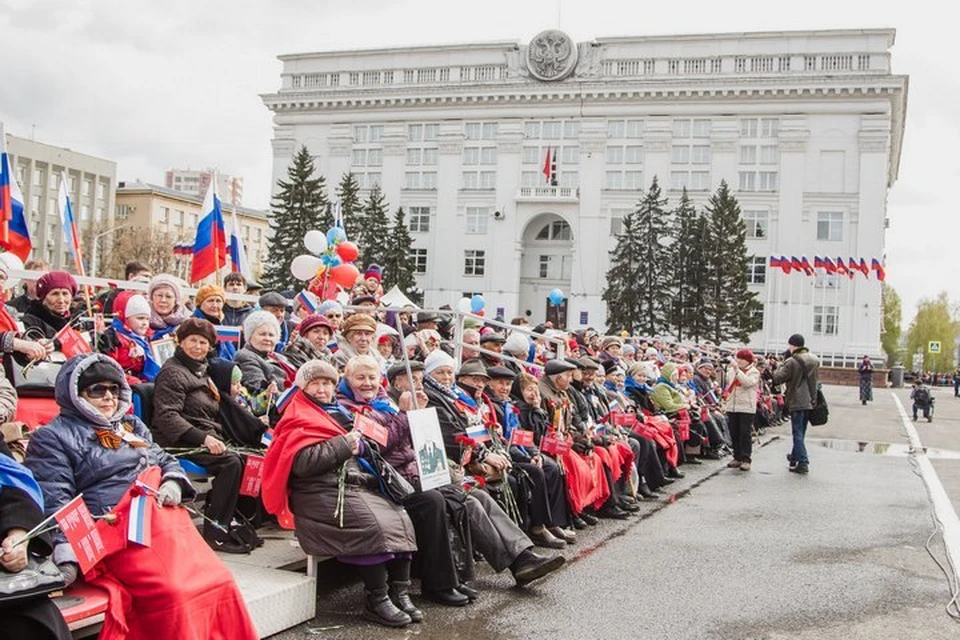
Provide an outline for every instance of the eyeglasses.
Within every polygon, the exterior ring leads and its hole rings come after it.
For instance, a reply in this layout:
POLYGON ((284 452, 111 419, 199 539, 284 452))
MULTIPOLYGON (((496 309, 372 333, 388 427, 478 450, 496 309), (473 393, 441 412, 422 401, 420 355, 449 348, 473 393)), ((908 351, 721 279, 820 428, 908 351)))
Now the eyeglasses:
POLYGON ((92 385, 85 390, 85 392, 90 398, 99 399, 104 398, 109 391, 112 397, 118 397, 120 388, 118 384, 112 383, 106 384, 102 383, 92 385))

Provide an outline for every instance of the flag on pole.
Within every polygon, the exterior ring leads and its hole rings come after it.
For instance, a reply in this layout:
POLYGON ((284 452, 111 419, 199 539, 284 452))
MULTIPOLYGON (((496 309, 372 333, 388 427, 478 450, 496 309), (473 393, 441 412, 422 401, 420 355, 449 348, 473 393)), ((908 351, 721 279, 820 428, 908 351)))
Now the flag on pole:
POLYGON ((871 269, 876 272, 877 278, 880 282, 885 282, 885 270, 881 262, 876 258, 872 258, 871 269))
POLYGON ((546 155, 542 171, 546 179, 546 182, 548 186, 552 184, 553 170, 553 164, 551 160, 551 148, 548 146, 546 151, 546 155))
POLYGON ((803 270, 807 276, 811 276, 815 273, 813 268, 810 263, 807 257, 804 255, 801 259, 801 266, 803 270))
POLYGON ((84 273, 78 230, 67 188, 68 180, 66 172, 60 172, 60 184, 58 192, 58 209, 65 243, 73 259, 76 270, 79 275, 84 273))
POLYGON ((191 266, 190 282, 195 283, 216 272, 226 265, 227 257, 226 237, 220 199, 216 192, 216 175, 208 188, 202 207, 200 222, 198 226, 193 247, 193 258, 191 266))
POLYGON ((866 262, 865 258, 861 257, 859 263, 858 268, 865 278, 869 279, 870 271, 866 262))
POLYGON ((804 269, 800 261, 796 256, 792 256, 790 264, 792 270, 800 271, 804 269))
POLYGON ((214 326, 218 343, 223 342, 230 342, 239 344, 241 336, 241 328, 238 326, 216 325, 214 326))
POLYGON ((231 271, 242 274, 247 283, 253 282, 254 278, 246 255, 245 250, 240 238, 240 226, 237 218, 236 205, 232 210, 230 242, 229 247, 231 266, 231 271))
POLYGON ((139 545, 148 547, 151 546, 151 527, 152 501, 150 497, 142 493, 132 498, 130 505, 127 539, 139 545))
POLYGON ((311 314, 317 313, 317 305, 314 301, 315 299, 312 294, 302 289, 297 295, 295 299, 297 303, 311 314))
POLYGON ((781 256, 779 262, 781 268, 785 274, 789 275, 791 272, 791 262, 785 256, 781 256))
POLYGON ((19 257, 22 261, 26 262, 32 248, 29 231, 24 215, 25 211, 23 195, 12 171, 12 164, 6 151, 4 125, 0 122, 0 246, 19 257))
POLYGON ((822 269, 826 270, 826 266, 824 260, 819 256, 814 256, 813 267, 816 271, 816 269, 822 269))
POLYGON ((849 277, 852 279, 855 277, 855 272, 859 271, 859 267, 857 261, 851 257, 848 262, 847 268, 849 277))
POLYGON ((775 256, 770 256, 769 261, 769 265, 771 269, 775 269, 782 268, 781 260, 775 256))
POLYGON ((838 269, 836 265, 833 260, 828 257, 824 258, 824 267, 827 273, 832 275, 837 273, 838 269))
POLYGON ((843 275, 848 275, 849 272, 842 258, 838 257, 836 263, 836 273, 843 275))

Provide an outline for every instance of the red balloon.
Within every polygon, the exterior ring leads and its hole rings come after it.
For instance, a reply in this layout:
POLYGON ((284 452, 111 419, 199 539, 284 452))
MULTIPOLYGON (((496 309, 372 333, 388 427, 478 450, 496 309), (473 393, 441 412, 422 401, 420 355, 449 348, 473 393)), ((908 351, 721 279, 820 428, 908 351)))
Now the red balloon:
POLYGON ((333 281, 344 289, 351 289, 355 284, 360 274, 358 268, 352 264, 342 264, 331 269, 330 276, 333 281))
POLYGON ((353 262, 359 255, 359 249, 355 243, 348 241, 344 241, 337 245, 336 250, 338 256, 345 262, 353 262))

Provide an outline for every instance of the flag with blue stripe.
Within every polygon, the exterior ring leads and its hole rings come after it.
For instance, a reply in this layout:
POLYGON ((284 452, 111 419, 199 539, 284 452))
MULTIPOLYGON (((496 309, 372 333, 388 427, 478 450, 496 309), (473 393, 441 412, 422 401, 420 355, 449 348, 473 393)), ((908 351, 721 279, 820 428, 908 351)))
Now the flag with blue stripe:
POLYGON ((305 309, 311 314, 317 313, 317 305, 309 292, 302 290, 297 294, 296 299, 300 306, 305 309))
POLYGON ((282 414, 285 409, 289 404, 295 394, 299 390, 298 386, 294 385, 280 394, 276 401, 275 405, 278 412, 282 414))
POLYGON ((151 498, 146 494, 142 494, 134 497, 131 501, 130 506, 127 537, 129 541, 147 547, 151 546, 150 523, 150 518, 152 506, 150 502, 151 498))
POLYGON ((216 325, 215 327, 217 339, 218 342, 232 342, 239 343, 241 336, 241 328, 237 326, 216 325))

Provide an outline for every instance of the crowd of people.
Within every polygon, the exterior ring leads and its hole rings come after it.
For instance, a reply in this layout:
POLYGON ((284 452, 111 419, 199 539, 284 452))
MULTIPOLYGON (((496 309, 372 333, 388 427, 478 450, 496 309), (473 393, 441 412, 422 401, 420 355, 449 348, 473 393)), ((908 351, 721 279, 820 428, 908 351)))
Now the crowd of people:
MULTIPOLYGON (((364 618, 400 628, 425 617, 410 596, 411 580, 420 579, 420 597, 449 606, 467 606, 479 596, 474 580, 480 558, 524 587, 563 566, 562 551, 602 519, 628 520, 644 500, 656 500, 691 466, 729 457, 728 467, 749 472, 755 433, 790 418, 791 410, 811 401, 807 375, 817 364, 799 336, 790 337, 792 357, 677 344, 654 338, 602 335, 591 328, 570 332, 517 318, 508 324, 467 317, 461 326, 453 312, 381 308, 380 270, 374 264, 363 273, 347 304, 263 290, 234 273, 187 296, 184 282, 131 262, 126 280, 145 284, 145 293, 109 290, 95 297, 104 321, 89 318, 90 304, 69 272, 47 271, 0 314, 0 342, 9 368, 45 362, 64 350, 64 329, 89 327, 95 350, 68 358, 56 375, 57 417, 45 427, 17 430, 0 458, 27 479, 18 486, 4 469, 1 518, 4 571, 17 571, 27 553, 52 557, 67 584, 83 579, 105 587, 125 605, 111 609, 105 627, 163 636, 198 639, 228 627, 232 637, 256 637, 235 584, 213 551, 245 555, 264 543, 255 528, 271 520, 294 530, 304 551, 354 566, 365 584, 364 618), (161 507, 157 516, 150 559, 139 549, 124 547, 81 577, 74 551, 58 530, 15 545, 25 532, 81 494, 94 517, 101 518, 130 502, 131 487, 145 487, 161 507), (410 411, 435 408, 451 483, 424 491, 411 438, 410 411), (196 530, 179 506, 192 500, 196 491, 182 466, 188 462, 213 479, 196 530), (265 455, 260 497, 239 495, 246 459, 253 453, 265 455), (6 503, 17 496, 23 505, 21 519, 8 517, 6 503), (186 581, 156 580, 173 563, 186 581), (171 603, 159 613, 144 604, 149 598, 171 603), (253 305, 235 294, 258 296, 253 305)), ((25 638, 65 637, 62 621, 43 599, 17 613, 25 638)), ((18 398, 8 378, 0 378, 0 421, 13 422, 18 398)), ((804 474, 809 466, 802 440, 791 455, 791 470, 804 474)), ((0 254, 0 284, 10 274, 0 254)))

